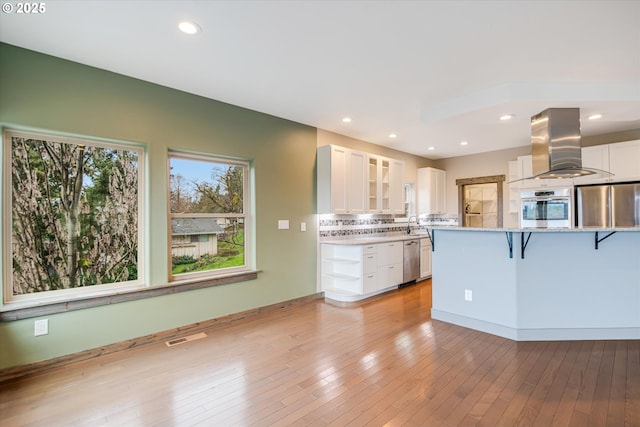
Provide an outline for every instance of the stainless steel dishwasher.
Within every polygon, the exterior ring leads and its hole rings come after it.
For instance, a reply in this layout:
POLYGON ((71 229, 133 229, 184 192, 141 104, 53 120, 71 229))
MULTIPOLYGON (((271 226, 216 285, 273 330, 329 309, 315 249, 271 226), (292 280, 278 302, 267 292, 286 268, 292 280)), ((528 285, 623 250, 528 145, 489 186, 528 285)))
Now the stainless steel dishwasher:
POLYGON ((404 242, 403 259, 403 283, 414 281, 420 277, 420 241, 416 239, 414 240, 409 240, 404 242))

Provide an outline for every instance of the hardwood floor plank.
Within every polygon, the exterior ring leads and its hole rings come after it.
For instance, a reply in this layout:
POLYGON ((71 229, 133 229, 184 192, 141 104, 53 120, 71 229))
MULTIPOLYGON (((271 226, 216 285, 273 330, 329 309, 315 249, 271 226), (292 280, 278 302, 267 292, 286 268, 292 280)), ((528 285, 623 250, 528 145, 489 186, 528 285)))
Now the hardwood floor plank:
MULTIPOLYGON (((590 352, 593 347, 593 341, 583 341, 581 342, 575 342, 580 344, 580 348, 577 352, 576 360, 571 367, 567 367, 570 371, 561 397, 557 400, 557 406, 550 423, 546 424, 554 427, 559 427, 568 426, 571 420, 571 416, 575 407, 580 389, 583 373, 586 369, 589 358, 590 352)), ((548 422, 548 417, 542 416, 539 421, 543 425, 548 422)))
POLYGON ((640 425, 640 341, 630 341, 628 344, 627 371, 627 375, 625 387, 626 391, 625 400, 625 426, 640 425))
POLYGON ((606 425, 613 371, 615 356, 615 347, 616 343, 612 341, 606 341, 596 382, 596 386, 586 426, 604 426, 606 425))
POLYGON ((46 370, 0 385, 0 423, 2 427, 49 426, 302 426, 511 426, 522 425, 547 426, 607 425, 640 427, 640 341, 516 342, 430 319, 430 280, 359 303, 338 305, 317 299, 243 318, 202 330, 206 338, 169 348, 162 343, 149 344, 46 370))
POLYGON ((581 384, 578 396, 570 422, 570 427, 582 427, 587 424, 589 415, 594 398, 594 394, 597 386, 597 378, 604 349, 605 341, 596 341, 590 354, 586 370, 582 374, 581 384))
POLYGON ((456 389, 456 394, 463 399, 458 406, 454 407, 447 405, 449 415, 444 419, 443 424, 454 426, 460 425, 466 416, 488 390, 502 371, 507 367, 515 355, 515 343, 504 340, 496 351, 474 375, 476 378, 471 377, 468 382, 464 384, 464 393, 456 389))
POLYGON ((609 401, 606 426, 624 426, 625 418, 625 401, 626 389, 627 367, 627 356, 628 350, 627 343, 623 341, 617 341, 615 344, 615 354, 613 366, 613 371, 611 381, 611 391, 608 399, 609 401))
MULTIPOLYGON (((459 352, 441 350, 436 352, 435 359, 437 363, 432 365, 413 376, 417 381, 413 387, 394 405, 402 410, 395 417, 387 422, 391 425, 415 425, 410 421, 428 402, 429 398, 437 393, 441 385, 449 381, 452 375, 451 370, 456 368, 460 360, 464 356, 459 352)), ((485 336, 478 336, 470 339, 466 336, 456 337, 448 343, 450 348, 454 345, 454 341, 460 339, 468 345, 473 346, 485 336)))
POLYGON ((542 380, 538 382, 534 391, 526 403, 527 415, 520 413, 526 421, 518 421, 518 425, 551 425, 552 420, 557 408, 571 372, 571 367, 575 364, 581 344, 580 342, 568 342, 561 343, 559 349, 551 360, 543 376, 542 380))
POLYGON ((410 420, 411 424, 428 425, 437 425, 442 424, 443 420, 460 405, 463 399, 468 393, 465 389, 473 387, 477 382, 474 378, 474 374, 478 376, 484 373, 480 369, 495 352, 497 343, 502 340, 497 337, 487 336, 486 340, 481 340, 476 347, 470 348, 464 353, 463 357, 457 365, 446 383, 444 381, 437 386, 427 395, 428 404, 422 405, 410 420))
POLYGON ((531 370, 535 368, 538 361, 541 357, 549 354, 551 343, 542 343, 542 346, 538 347, 538 351, 533 351, 522 355, 524 359, 521 363, 516 364, 514 374, 499 392, 499 394, 477 423, 478 426, 493 426, 498 425, 499 420, 504 419, 503 415, 509 407, 515 408, 511 403, 521 404, 523 400, 528 394, 523 394, 531 387, 525 381, 531 370))

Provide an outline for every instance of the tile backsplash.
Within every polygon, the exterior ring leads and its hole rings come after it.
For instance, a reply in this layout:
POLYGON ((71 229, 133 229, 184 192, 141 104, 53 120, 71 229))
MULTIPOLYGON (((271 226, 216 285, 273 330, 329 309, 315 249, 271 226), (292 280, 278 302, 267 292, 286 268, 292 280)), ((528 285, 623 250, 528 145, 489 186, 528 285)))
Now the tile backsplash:
MULTIPOLYGON (((407 226, 406 218, 394 219, 394 215, 388 215, 381 214, 377 215, 332 215, 319 218, 319 235, 320 239, 330 239, 356 237, 356 236, 363 237, 405 233, 407 226)), ((420 224, 416 224, 413 216, 410 225, 414 230, 431 225, 453 225, 457 224, 457 218, 445 215, 433 215, 425 217, 420 217, 420 224)))

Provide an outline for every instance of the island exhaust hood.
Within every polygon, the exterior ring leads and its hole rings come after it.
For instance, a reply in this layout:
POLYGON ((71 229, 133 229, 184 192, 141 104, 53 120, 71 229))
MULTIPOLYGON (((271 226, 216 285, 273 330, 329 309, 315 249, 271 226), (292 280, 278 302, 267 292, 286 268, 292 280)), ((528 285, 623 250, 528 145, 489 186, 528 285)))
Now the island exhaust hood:
POLYGON ((596 169, 582 167, 580 120, 579 108, 549 108, 531 117, 532 166, 533 176, 526 179, 574 178, 588 175, 611 176, 608 172, 596 169))

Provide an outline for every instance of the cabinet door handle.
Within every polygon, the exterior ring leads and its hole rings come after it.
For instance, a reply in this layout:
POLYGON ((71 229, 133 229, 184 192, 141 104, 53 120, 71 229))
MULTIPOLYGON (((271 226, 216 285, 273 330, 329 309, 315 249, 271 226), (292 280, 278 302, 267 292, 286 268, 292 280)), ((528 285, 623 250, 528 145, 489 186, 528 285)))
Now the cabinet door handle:
POLYGON ((369 256, 366 258, 370 259, 373 259, 373 256, 369 256))
POLYGON ((390 266, 389 269, 394 269, 395 267, 394 266, 390 266))

